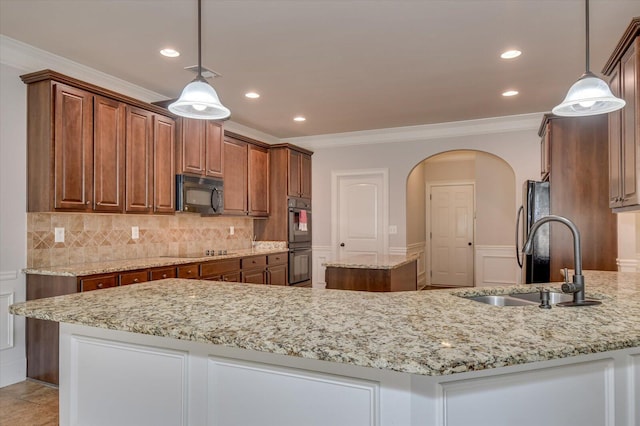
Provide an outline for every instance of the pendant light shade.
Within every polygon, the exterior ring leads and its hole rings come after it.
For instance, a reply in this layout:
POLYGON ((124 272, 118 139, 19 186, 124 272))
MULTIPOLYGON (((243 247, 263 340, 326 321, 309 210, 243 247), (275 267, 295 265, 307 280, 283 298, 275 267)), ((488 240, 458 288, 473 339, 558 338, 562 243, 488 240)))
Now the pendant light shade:
POLYGON ((573 84, 569 90, 567 95, 562 103, 553 108, 552 112, 556 115, 561 116, 587 116, 608 113, 625 107, 625 101, 614 96, 606 82, 591 73, 585 73, 577 82, 573 84))
POLYGON ((168 106, 169 111, 179 116, 188 118, 218 120, 224 119, 230 116, 230 110, 222 105, 215 90, 205 79, 202 75, 201 54, 201 0, 198 0, 198 76, 183 89, 179 99, 168 106))
POLYGON ((579 80, 571 86, 563 102, 552 109, 553 114, 560 116, 587 116, 607 113, 615 111, 625 106, 625 101, 614 96, 606 82, 599 78, 590 71, 589 66, 589 0, 585 0, 586 34, 586 70, 579 80))

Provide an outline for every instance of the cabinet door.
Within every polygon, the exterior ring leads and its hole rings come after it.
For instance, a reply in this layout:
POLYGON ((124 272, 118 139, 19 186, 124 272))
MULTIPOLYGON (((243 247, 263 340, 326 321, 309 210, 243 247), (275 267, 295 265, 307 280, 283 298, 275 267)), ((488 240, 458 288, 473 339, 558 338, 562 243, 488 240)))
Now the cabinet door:
POLYGON ((247 155, 248 149, 246 143, 230 138, 224 138, 224 214, 238 214, 247 215, 247 155))
POLYGON ((304 198, 311 198, 312 167, 311 156, 306 154, 301 154, 300 175, 300 196, 304 198))
POLYGON ((154 139, 153 154, 154 161, 153 176, 154 212, 161 213, 175 213, 175 160, 174 156, 175 136, 175 123, 173 119, 164 116, 156 115, 154 118, 154 124, 153 141, 154 139))
POLYGON ((205 173, 204 161, 205 157, 204 124, 204 120, 181 118, 180 147, 180 163, 178 166, 178 173, 188 173, 202 175, 205 173))
POLYGON ((286 264, 271 266, 268 269, 268 284, 273 285, 281 285, 286 286, 288 283, 288 269, 286 264))
POLYGON ((253 270, 246 270, 248 271, 243 270, 241 273, 242 283, 262 284, 266 284, 266 279, 265 269, 255 269, 253 270))
POLYGON ((638 55, 638 45, 640 41, 638 37, 621 60, 621 91, 622 97, 626 102, 626 106, 622 110, 622 154, 624 175, 623 176, 623 206, 638 204, 638 195, 636 161, 636 151, 638 148, 636 145, 636 137, 640 141, 640 130, 638 130, 638 125, 637 116, 638 112, 636 102, 637 93, 640 88, 638 84, 638 60, 640 59, 638 55))
POLYGON ((223 177, 223 128, 221 124, 210 120, 204 120, 205 132, 205 165, 206 169, 205 174, 212 177, 223 177))
POLYGON ((248 153, 248 202, 249 214, 253 216, 268 216, 269 212, 269 154, 267 149, 249 144, 248 153))
POLYGON ((54 172, 55 176, 54 203, 54 209, 76 210, 83 211, 91 210, 91 204, 93 173, 93 94, 61 84, 55 84, 54 100, 55 104, 54 115, 54 172))
POLYGON ((152 208, 152 188, 153 158, 152 154, 153 126, 153 113, 136 107, 127 106, 126 155, 126 211, 148 213, 152 208))
POLYGON ((94 97, 94 128, 93 145, 94 159, 93 190, 94 210, 102 212, 124 212, 125 132, 125 104, 99 96, 94 97))
MULTIPOLYGON (((622 137, 621 133, 622 119, 622 110, 620 110, 609 113, 609 206, 613 208, 622 206, 622 187, 624 172, 622 168, 622 137)), ((621 92, 620 87, 620 67, 618 66, 612 74, 609 83, 614 96, 619 97, 621 92)))
POLYGON ((301 182, 301 158, 302 154, 296 151, 290 150, 288 152, 288 196, 299 197, 301 193, 300 180, 301 182))

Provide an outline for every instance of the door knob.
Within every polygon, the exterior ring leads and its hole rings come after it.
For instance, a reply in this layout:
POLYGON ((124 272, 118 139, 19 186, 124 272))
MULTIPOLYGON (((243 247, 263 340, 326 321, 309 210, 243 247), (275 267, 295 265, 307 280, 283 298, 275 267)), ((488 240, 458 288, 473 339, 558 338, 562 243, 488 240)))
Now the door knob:
POLYGON ((472 246, 472 242, 468 242, 468 246, 472 246))
POLYGON ((345 245, 345 243, 340 243, 340 247, 344 247, 345 245))

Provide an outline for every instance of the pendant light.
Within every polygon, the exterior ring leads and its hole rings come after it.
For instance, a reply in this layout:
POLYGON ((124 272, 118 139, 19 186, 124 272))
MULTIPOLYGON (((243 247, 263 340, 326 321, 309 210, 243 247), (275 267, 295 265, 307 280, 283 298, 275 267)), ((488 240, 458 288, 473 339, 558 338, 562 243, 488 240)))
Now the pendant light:
POLYGON ((553 114, 560 116, 587 116, 607 113, 621 109, 625 106, 625 101, 614 96, 606 82, 605 82, 590 71, 589 62, 589 0, 585 0, 586 20, 586 70, 579 80, 571 86, 563 102, 552 109, 553 114))
POLYGON ((230 110, 222 105, 215 90, 205 79, 202 75, 201 52, 201 0, 198 0, 198 76, 183 89, 179 99, 168 106, 169 111, 179 116, 197 119, 210 119, 217 120, 224 119, 230 116, 230 110))

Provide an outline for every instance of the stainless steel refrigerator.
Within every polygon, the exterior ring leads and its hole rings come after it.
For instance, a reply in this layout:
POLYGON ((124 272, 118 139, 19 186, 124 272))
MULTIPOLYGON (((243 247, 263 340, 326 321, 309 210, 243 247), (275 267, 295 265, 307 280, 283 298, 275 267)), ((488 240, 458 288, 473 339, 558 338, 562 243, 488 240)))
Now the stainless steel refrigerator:
POLYGON ((533 245, 533 252, 530 256, 521 254, 522 247, 529 235, 529 231, 534 223, 542 217, 550 214, 550 187, 549 182, 528 181, 523 184, 523 202, 518 212, 516 231, 516 254, 519 266, 522 270, 522 283, 541 283, 550 281, 549 224, 543 225, 535 235, 533 245))

